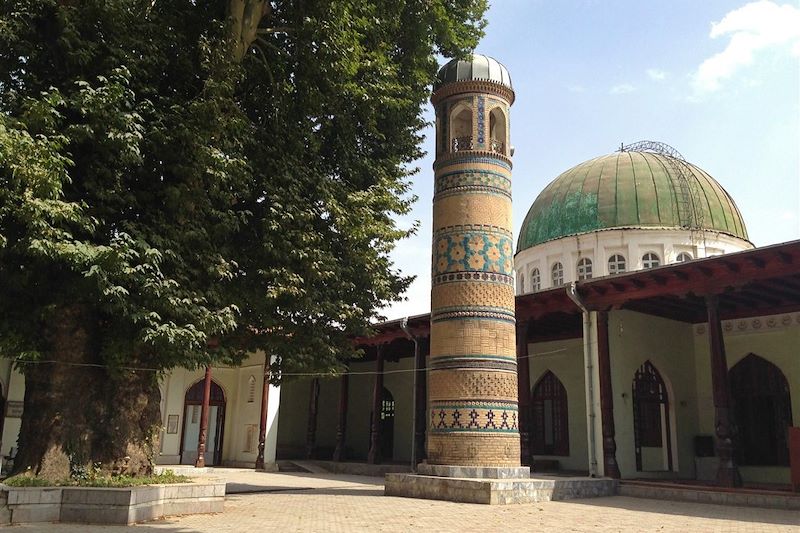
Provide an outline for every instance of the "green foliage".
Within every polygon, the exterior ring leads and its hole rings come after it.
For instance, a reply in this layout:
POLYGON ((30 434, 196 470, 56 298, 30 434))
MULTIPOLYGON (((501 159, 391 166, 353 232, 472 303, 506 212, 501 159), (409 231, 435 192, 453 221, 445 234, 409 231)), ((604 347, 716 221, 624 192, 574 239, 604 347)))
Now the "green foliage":
POLYGON ((18 487, 76 486, 87 487, 99 487, 120 488, 147 485, 189 483, 191 478, 181 475, 176 475, 172 470, 167 470, 161 473, 147 476, 136 476, 120 475, 114 476, 101 474, 100 469, 96 468, 90 471, 81 473, 61 481, 54 481, 27 474, 20 474, 6 479, 2 482, 7 486, 18 487))
POLYGON ((138 365, 159 370, 241 360, 247 350, 260 349, 279 357, 276 370, 333 369, 355 353, 348 338, 366 333, 386 303, 397 300, 410 281, 391 264, 388 253, 408 232, 395 224, 410 208, 409 180, 420 152, 421 115, 436 68, 435 54, 462 55, 476 45, 484 23, 485 0, 318 0, 305 2, 241 0, 156 1, 146 0, 89 0, 75 3, 52 0, 0 0, 0 317, 0 353, 23 361, 58 358, 58 352, 40 332, 68 306, 84 305, 95 319, 97 361, 115 368, 138 365), (246 32, 226 17, 241 7, 257 31, 246 32))

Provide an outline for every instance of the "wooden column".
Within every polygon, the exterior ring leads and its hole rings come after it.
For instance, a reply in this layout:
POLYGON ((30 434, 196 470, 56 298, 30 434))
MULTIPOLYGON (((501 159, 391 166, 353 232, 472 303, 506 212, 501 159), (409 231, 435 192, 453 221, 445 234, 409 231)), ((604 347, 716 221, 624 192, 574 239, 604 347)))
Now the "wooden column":
POLYGON ((426 360, 426 351, 422 350, 423 339, 418 338, 415 347, 415 353, 417 373, 416 378, 416 387, 414 393, 416 398, 415 403, 416 408, 414 433, 415 432, 414 444, 415 450, 414 456, 417 464, 426 459, 425 448, 425 444, 427 420, 427 383, 426 360))
POLYGON ((208 422, 211 382, 212 381, 211 372, 211 367, 207 365, 205 373, 203 402, 201 408, 201 417, 197 451, 198 455, 196 460, 195 467, 205 467, 205 460, 204 456, 206 449, 206 445, 208 429, 208 422))
POLYGON ((735 429, 731 419, 730 398, 728 372, 722 327, 718 309, 718 300, 716 295, 708 295, 706 299, 708 322, 709 345, 711 364, 711 372, 715 418, 715 441, 716 453, 719 459, 719 468, 717 474, 717 484, 721 486, 734 487, 741 486, 742 480, 735 461, 734 438, 735 429))
POLYGON ((530 369, 528 347, 529 321, 517 321, 516 328, 516 344, 518 391, 518 409, 521 455, 521 465, 532 466, 533 460, 530 445, 530 412, 531 408, 530 369))
POLYGON ((313 459, 316 451, 316 439, 317 419, 319 392, 320 387, 318 378, 312 378, 310 385, 310 389, 308 413, 307 438, 306 441, 306 459, 313 459))
POLYGON ((333 455, 333 461, 339 462, 345 459, 346 430, 348 406, 349 382, 349 376, 346 372, 340 379, 340 392, 338 412, 338 419, 335 449, 333 455))
POLYGON ((264 460, 266 441, 268 410, 270 372, 269 367, 269 356, 265 354, 265 360, 263 372, 263 378, 260 419, 259 434, 258 453, 255 464, 255 470, 264 470, 264 460))
POLYGON ((598 360, 599 386, 601 409, 601 417, 603 444, 603 463, 605 476, 617 479, 621 477, 615 454, 616 454, 615 429, 614 421, 612 380, 611 376, 608 321, 608 311, 598 311, 597 318, 598 360))
POLYGON ((381 461, 381 455, 380 451, 381 443, 381 426, 380 421, 382 401, 384 362, 384 345, 379 345, 375 348, 377 353, 376 358, 375 376, 372 403, 372 414, 370 432, 370 446, 368 454, 368 463, 373 464, 379 464, 381 461))

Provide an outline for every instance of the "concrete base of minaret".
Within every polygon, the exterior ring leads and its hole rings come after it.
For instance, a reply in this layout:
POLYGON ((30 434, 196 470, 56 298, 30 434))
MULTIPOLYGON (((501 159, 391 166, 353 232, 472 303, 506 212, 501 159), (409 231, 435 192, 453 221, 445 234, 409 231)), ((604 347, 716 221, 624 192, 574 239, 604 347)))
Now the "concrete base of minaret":
POLYGON ((609 478, 562 477, 538 475, 530 476, 528 467, 505 468, 501 467, 475 467, 420 464, 417 474, 387 474, 385 478, 385 495, 481 504, 500 505, 531 503, 545 501, 575 499, 616 495, 617 481, 609 478))

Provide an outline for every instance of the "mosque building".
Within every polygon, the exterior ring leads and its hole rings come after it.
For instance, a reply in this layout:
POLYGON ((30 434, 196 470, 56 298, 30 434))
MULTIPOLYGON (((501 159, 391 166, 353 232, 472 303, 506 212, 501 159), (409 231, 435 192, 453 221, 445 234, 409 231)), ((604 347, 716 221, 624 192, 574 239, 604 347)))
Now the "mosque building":
MULTIPOLYGON (((162 381, 162 438, 158 463, 193 464, 197 461, 204 383, 210 386, 205 464, 275 468, 276 460, 310 459, 357 463, 469 465, 472 455, 482 464, 613 477, 705 480, 732 487, 744 483, 789 483, 788 427, 800 424, 800 240, 757 248, 748 239, 745 222, 733 199, 712 176, 663 143, 639 142, 583 162, 557 176, 532 202, 512 253, 510 209, 512 156, 510 109, 515 95, 508 70, 495 59, 476 54, 469 60, 452 60, 440 69, 433 91, 437 122, 431 313, 380 323, 374 336, 355 340, 365 352, 342 376, 286 379, 280 388, 264 384, 265 354, 254 354, 240 368, 215 367, 207 374, 178 368, 162 381)), ((4 419, 0 455, 13 457, 24 394, 24 379, 5 359, 0 364, 4 419)))

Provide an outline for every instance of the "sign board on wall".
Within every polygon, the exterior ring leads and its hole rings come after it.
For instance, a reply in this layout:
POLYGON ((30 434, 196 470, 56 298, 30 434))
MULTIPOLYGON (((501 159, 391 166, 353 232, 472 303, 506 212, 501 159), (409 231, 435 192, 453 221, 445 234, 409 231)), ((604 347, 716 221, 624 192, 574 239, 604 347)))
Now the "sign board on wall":
POLYGON ((6 411, 5 416, 11 418, 21 418, 23 412, 24 402, 22 401, 8 401, 6 404, 6 411))

